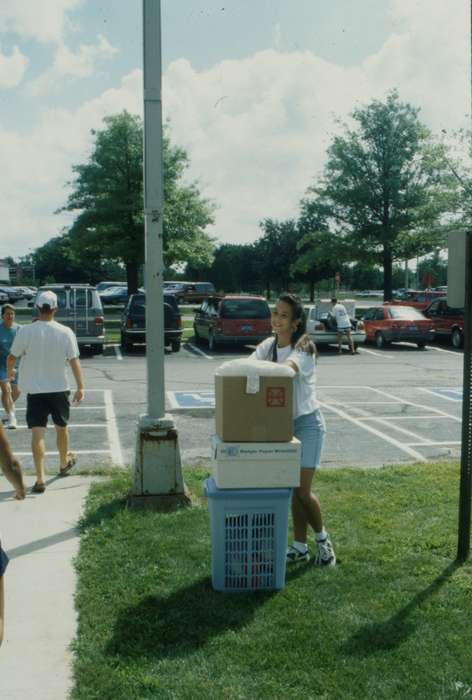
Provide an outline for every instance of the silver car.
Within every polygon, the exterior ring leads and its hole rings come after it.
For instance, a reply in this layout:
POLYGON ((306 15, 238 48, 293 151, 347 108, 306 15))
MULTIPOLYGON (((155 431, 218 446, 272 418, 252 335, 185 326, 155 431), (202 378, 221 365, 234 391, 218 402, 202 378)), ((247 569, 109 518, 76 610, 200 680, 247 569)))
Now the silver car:
MULTIPOLYGON (((42 291, 49 290, 54 292, 58 299, 58 309, 55 316, 56 321, 69 327, 74 331, 80 348, 89 347, 94 354, 99 354, 103 352, 105 336, 104 327, 104 313, 100 298, 95 288, 87 284, 52 284, 40 287, 37 292, 38 296, 42 291)), ((33 317, 37 317, 38 312, 35 306, 33 317)), ((35 305, 35 301, 28 304, 30 307, 35 305)))
MULTIPOLYGON (((337 343, 337 330, 336 321, 331 313, 332 305, 330 300, 321 300, 312 306, 306 307, 307 319, 307 333, 317 346, 337 343)), ((341 302, 345 307, 351 321, 351 329, 352 338, 355 344, 360 344, 365 343, 366 335, 362 321, 355 320, 355 300, 341 300, 341 302)))

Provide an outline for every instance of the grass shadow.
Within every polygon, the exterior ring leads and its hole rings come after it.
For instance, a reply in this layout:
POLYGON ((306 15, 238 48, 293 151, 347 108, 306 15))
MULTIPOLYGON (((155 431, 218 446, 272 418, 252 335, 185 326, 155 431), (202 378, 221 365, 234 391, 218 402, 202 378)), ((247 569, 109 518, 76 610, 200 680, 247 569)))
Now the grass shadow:
POLYGON ((435 580, 427 587, 421 591, 406 605, 386 621, 377 623, 366 624, 342 644, 342 652, 352 656, 367 656, 392 650, 404 642, 416 630, 416 624, 408 617, 441 588, 450 578, 459 566, 458 562, 451 562, 435 580))
POLYGON ((80 533, 83 533, 89 529, 99 526, 104 523, 103 521, 112 519, 120 512, 127 508, 127 496, 116 498, 111 501, 105 503, 85 514, 81 517, 77 526, 80 533))
POLYGON ((148 596, 137 605, 128 608, 121 612, 115 624, 112 637, 106 646, 106 653, 111 656, 127 660, 150 658, 185 656, 204 646, 212 638, 228 631, 238 631, 251 621, 257 609, 273 596, 275 591, 229 594, 214 591, 211 586, 211 580, 207 577, 167 595, 148 596))

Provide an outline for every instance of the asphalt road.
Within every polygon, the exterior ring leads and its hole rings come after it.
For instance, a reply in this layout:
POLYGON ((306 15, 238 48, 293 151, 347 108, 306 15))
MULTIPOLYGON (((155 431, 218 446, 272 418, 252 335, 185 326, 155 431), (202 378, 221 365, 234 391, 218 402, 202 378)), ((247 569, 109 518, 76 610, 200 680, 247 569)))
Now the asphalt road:
MULTIPOLYGON (((391 463, 406 463, 422 460, 458 458, 460 451, 460 427, 463 354, 445 345, 422 351, 406 344, 396 344, 383 351, 367 346, 356 357, 346 353, 340 356, 332 349, 321 352, 318 361, 318 394, 327 423, 328 433, 323 458, 324 466, 378 466, 391 463)), ((146 412, 146 365, 144 351, 138 348, 123 357, 118 348, 110 347, 105 356, 82 358, 87 388, 86 399, 81 407, 71 409, 71 445, 78 453, 80 466, 92 468, 104 464, 130 464, 134 458, 136 422, 139 415, 146 412)), ((251 353, 249 348, 219 351, 211 355, 186 343, 178 354, 165 354, 167 408, 175 418, 184 464, 207 463, 214 422, 212 399, 214 371, 221 362, 251 353), (178 408, 182 402, 188 407, 178 408)), ((21 396, 18 403, 19 430, 8 432, 12 445, 27 468, 31 465, 29 432, 24 425, 24 400, 21 396)), ((54 433, 52 429, 47 431, 48 466, 54 468, 56 463, 54 433)))

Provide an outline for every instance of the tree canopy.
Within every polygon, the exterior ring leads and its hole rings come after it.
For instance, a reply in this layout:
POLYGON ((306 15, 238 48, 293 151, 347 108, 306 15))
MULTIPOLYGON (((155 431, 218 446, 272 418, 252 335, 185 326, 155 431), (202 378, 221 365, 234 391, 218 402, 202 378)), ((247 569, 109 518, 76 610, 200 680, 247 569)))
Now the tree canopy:
POLYGON ((322 211, 331 231, 341 238, 350 253, 351 260, 366 261, 382 264, 384 269, 384 299, 391 299, 393 261, 424 254, 443 244, 444 234, 442 215, 450 209, 454 182, 446 161, 444 145, 434 142, 429 131, 418 119, 419 110, 407 103, 401 102, 396 91, 392 91, 383 102, 376 100, 353 111, 354 129, 344 125, 344 133, 335 137, 328 149, 327 161, 322 178, 308 190, 306 202, 314 200, 322 211))
MULTIPOLYGON (((71 183, 73 189, 63 210, 74 211, 77 215, 70 231, 73 248, 79 258, 84 250, 101 260, 106 259, 121 262, 126 266, 129 292, 137 291, 138 283, 138 268, 144 261, 143 170, 143 129, 141 119, 125 111, 120 114, 104 117, 104 129, 91 131, 94 141, 94 148, 87 162, 73 166, 75 180, 71 183)), ((212 222, 213 205, 202 197, 195 183, 184 183, 183 178, 189 159, 183 148, 171 145, 169 135, 165 133, 163 147, 164 177, 164 207, 163 232, 164 262, 166 266, 182 262, 190 262, 195 266, 208 264, 212 259, 213 243, 204 229, 212 222)))

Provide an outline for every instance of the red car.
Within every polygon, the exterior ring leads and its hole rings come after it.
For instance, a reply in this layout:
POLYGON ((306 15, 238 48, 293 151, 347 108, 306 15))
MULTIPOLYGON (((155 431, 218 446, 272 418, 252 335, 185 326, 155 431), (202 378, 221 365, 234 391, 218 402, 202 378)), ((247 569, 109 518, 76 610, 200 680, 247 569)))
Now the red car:
POLYGON ((428 307, 432 301, 444 295, 444 292, 440 291, 426 290, 428 291, 410 291, 405 293, 401 298, 389 302, 394 305, 409 306, 422 310, 428 307))
POLYGON ((455 348, 461 348, 464 340, 464 308, 457 307, 450 307, 445 296, 432 302, 424 312, 425 316, 430 319, 433 323, 437 339, 449 339, 455 348))
POLYGON ((381 306, 368 309, 363 318, 367 341, 375 342, 378 348, 385 348, 390 342, 405 341, 416 343, 419 348, 423 348, 427 343, 432 341, 435 337, 433 322, 425 317, 419 310, 408 306, 402 306, 390 304, 385 304, 381 306))
POLYGON ((228 295, 223 297, 214 296, 204 301, 200 308, 196 310, 193 327, 196 342, 206 341, 211 352, 215 349, 217 345, 230 344, 257 344, 272 334, 271 319, 271 312, 266 299, 262 297, 245 295, 228 295))

